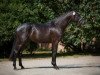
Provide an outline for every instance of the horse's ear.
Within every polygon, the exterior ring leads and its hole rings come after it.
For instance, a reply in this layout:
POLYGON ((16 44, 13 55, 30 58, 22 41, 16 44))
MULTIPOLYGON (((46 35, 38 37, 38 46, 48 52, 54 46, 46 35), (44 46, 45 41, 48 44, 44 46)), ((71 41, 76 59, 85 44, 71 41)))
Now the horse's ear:
POLYGON ((76 14, 73 10, 73 15, 75 15, 76 14))

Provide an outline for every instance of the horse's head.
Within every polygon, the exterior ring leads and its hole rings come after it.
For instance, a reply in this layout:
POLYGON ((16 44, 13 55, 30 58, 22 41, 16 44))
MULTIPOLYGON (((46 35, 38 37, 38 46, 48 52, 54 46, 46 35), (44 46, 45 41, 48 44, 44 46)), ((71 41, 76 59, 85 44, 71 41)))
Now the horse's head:
POLYGON ((84 21, 80 15, 80 14, 74 11, 72 11, 71 14, 71 20, 77 22, 78 24, 79 25, 85 24, 84 23, 84 21))

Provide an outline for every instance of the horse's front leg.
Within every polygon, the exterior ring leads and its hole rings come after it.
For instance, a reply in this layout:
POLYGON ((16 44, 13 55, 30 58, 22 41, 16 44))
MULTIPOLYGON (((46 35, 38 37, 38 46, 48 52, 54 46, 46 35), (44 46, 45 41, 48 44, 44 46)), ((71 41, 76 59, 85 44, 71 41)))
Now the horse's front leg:
POLYGON ((20 69, 24 69, 24 66, 22 64, 22 53, 19 53, 18 56, 19 62, 19 66, 22 68, 20 69))
POLYGON ((56 63, 56 58, 58 45, 58 41, 54 42, 52 44, 52 62, 51 62, 55 69, 59 69, 56 63))

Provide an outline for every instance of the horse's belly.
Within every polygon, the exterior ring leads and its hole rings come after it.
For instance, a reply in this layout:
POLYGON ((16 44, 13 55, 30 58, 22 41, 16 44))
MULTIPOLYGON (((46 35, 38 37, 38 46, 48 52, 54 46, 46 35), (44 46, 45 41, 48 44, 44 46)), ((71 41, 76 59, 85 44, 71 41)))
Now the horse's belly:
POLYGON ((33 42, 42 43, 50 43, 51 41, 50 35, 44 34, 33 34, 30 38, 33 42))
POLYGON ((43 43, 47 43, 51 42, 51 39, 49 38, 42 37, 38 39, 37 40, 37 41, 43 43))
POLYGON ((40 37, 42 38, 36 38, 30 39, 34 42, 41 43, 51 43, 51 40, 48 38, 44 38, 40 37))

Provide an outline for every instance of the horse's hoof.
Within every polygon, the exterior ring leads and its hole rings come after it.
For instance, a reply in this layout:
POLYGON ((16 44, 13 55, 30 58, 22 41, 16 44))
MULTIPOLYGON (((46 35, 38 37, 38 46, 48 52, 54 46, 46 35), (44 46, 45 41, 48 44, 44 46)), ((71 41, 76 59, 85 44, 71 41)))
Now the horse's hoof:
POLYGON ((16 66, 15 68, 14 66, 14 70, 17 70, 16 66))
POLYGON ((59 70, 59 67, 58 66, 54 66, 54 69, 59 70))
POLYGON ((21 69, 25 69, 22 65, 21 69))
POLYGON ((60 68, 55 64, 57 63, 51 62, 52 66, 53 64, 54 69, 58 70, 60 68))

